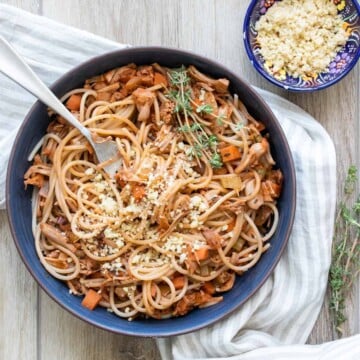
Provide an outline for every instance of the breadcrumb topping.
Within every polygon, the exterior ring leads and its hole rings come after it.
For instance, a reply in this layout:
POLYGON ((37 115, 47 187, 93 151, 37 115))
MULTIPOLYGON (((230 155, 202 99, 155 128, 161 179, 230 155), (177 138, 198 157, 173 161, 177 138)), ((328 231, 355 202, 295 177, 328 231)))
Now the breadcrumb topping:
POLYGON ((294 77, 300 77, 313 76, 321 72, 328 71, 328 66, 341 47, 345 45, 349 35, 345 29, 344 22, 338 13, 337 8, 333 1, 325 0, 284 0, 275 3, 259 20, 254 27, 258 33, 257 40, 260 46, 260 51, 265 61, 265 68, 277 78, 281 80, 287 74, 294 77))

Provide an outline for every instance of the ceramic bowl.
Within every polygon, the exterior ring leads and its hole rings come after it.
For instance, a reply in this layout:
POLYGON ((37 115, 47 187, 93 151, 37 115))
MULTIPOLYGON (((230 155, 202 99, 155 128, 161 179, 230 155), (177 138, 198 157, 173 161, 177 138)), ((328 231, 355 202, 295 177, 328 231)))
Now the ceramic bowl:
POLYGON ((258 290, 272 272, 285 248, 291 231, 295 209, 295 174, 293 161, 286 138, 277 120, 267 105, 249 85, 231 71, 216 62, 195 54, 175 49, 152 47, 132 48, 112 52, 92 59, 73 69, 58 80, 51 88, 56 95, 60 97, 70 90, 82 86, 85 80, 96 75, 129 63, 148 64, 155 62, 170 67, 193 64, 201 71, 215 77, 224 77, 229 79, 231 83, 230 92, 236 92, 254 117, 261 120, 266 126, 270 135, 270 141, 273 156, 284 175, 284 187, 278 203, 280 217, 278 227, 271 241, 271 247, 262 257, 256 266, 237 279, 233 289, 225 294, 222 302, 207 308, 195 310, 182 317, 161 320, 147 319, 136 319, 130 322, 120 318, 100 307, 91 312, 81 305, 82 297, 70 295, 67 285, 49 275, 40 262, 35 251, 34 240, 31 229, 31 187, 24 188, 23 177, 30 164, 27 159, 28 155, 44 134, 49 123, 46 106, 39 102, 34 105, 25 119, 16 137, 8 166, 6 195, 8 217, 12 234, 19 253, 30 272, 46 293, 68 311, 87 322, 107 330, 128 335, 152 337, 161 337, 181 334, 193 331, 211 324, 226 316, 230 316, 233 311, 238 308, 258 290))
POLYGON ((266 68, 264 59, 260 53, 260 49, 257 40, 257 32, 254 27, 260 17, 265 15, 269 8, 271 8, 276 2, 282 0, 253 0, 249 6, 244 20, 243 33, 245 48, 252 64, 260 74, 272 83, 287 90, 302 92, 309 92, 326 88, 338 82, 348 74, 356 64, 360 56, 360 6, 357 0, 352 1, 348 0, 332 0, 337 6, 338 12, 347 24, 347 28, 350 34, 347 42, 330 64, 327 70, 312 77, 308 77, 304 79, 300 77, 293 77, 287 74, 275 78, 266 68))

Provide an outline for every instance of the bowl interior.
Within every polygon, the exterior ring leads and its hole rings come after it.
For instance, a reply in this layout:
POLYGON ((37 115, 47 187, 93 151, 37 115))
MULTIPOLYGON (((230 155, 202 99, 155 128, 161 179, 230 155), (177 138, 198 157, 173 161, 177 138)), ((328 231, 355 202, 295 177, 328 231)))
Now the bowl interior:
POLYGON ((258 33, 255 29, 255 25, 261 16, 265 15, 267 10, 277 2, 282 0, 267 1, 263 0, 253 0, 248 9, 244 22, 243 34, 246 51, 250 59, 252 64, 259 73, 274 84, 287 90, 298 91, 312 91, 326 88, 342 79, 355 65, 360 56, 360 4, 356 1, 345 0, 337 1, 338 12, 346 23, 348 24, 348 28, 351 33, 347 42, 343 48, 338 53, 336 57, 330 64, 329 71, 320 73, 315 77, 304 79, 299 77, 295 78, 286 74, 280 78, 276 78, 266 70, 264 59, 260 53, 260 48, 256 38, 258 33), (269 7, 265 7, 266 2, 269 7))
POLYGON ((293 221, 295 208, 295 181, 294 166, 288 145, 279 124, 270 110, 250 87, 230 71, 216 63, 197 55, 174 49, 156 48, 133 48, 117 51, 95 58, 79 66, 62 77, 52 88, 56 95, 60 96, 70 90, 82 85, 85 79, 113 68, 133 62, 140 65, 156 62, 171 67, 193 64, 202 71, 215 77, 225 77, 231 80, 231 91, 236 92, 254 117, 264 122, 271 136, 270 140, 273 154, 278 166, 285 175, 284 188, 278 203, 280 215, 279 227, 271 240, 271 246, 255 267, 237 279, 233 289, 224 295, 224 301, 214 306, 194 311, 183 317, 164 320, 135 320, 131 322, 121 319, 101 308, 90 311, 81 306, 82 298, 70 295, 66 285, 50 276, 41 265, 35 252, 33 236, 31 230, 31 188, 24 189, 23 176, 30 164, 27 160, 28 155, 39 140, 45 133, 49 120, 45 106, 39 102, 34 105, 25 120, 16 138, 9 164, 7 178, 7 209, 11 230, 19 252, 28 269, 45 291, 62 306, 75 315, 88 322, 105 329, 119 333, 140 336, 170 336, 195 330, 210 324, 229 314, 248 299, 263 283, 276 265, 287 242, 293 221))

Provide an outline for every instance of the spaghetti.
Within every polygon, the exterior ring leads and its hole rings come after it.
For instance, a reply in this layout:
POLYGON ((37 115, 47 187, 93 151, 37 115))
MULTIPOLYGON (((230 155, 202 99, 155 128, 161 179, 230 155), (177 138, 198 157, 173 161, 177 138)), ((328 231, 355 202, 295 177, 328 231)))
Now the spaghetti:
POLYGON ((264 125, 252 117, 238 97, 228 92, 228 79, 213 79, 200 72, 193 66, 171 69, 154 64, 148 67, 130 64, 87 80, 82 88, 71 91, 62 98, 69 110, 98 138, 110 137, 116 141, 122 162, 115 177, 111 179, 96 160, 93 150, 82 135, 50 110, 51 121, 46 134, 31 155, 33 163, 24 176, 26 185, 34 185, 33 202, 33 228, 36 250, 42 264, 52 276, 67 283, 70 292, 76 295, 86 295, 82 304, 92 310, 99 304, 121 317, 131 320, 139 316, 162 318, 185 315, 194 308, 210 306, 222 300, 222 293, 232 288, 236 277, 254 266, 270 245, 269 240, 275 231, 278 221, 276 202, 282 188, 282 172, 275 167, 264 125))

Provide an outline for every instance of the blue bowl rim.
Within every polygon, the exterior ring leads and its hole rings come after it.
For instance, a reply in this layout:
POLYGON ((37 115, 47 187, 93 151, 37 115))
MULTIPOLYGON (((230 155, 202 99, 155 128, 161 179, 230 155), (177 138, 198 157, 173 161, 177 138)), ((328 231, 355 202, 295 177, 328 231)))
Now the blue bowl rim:
MULTIPOLYGON (((104 330, 117 334, 149 338, 158 338, 181 335, 201 329, 210 325, 228 316, 236 310, 248 300, 253 294, 257 292, 273 272, 281 257, 287 245, 292 229, 295 217, 296 201, 296 184, 295 167, 291 151, 288 142, 279 122, 270 108, 260 95, 253 89, 251 85, 225 66, 216 61, 190 51, 175 48, 158 46, 137 46, 111 51, 94 57, 76 66, 62 76, 50 86, 52 90, 65 80, 78 72, 80 68, 85 67, 94 62, 99 62, 111 55, 129 53, 129 55, 136 52, 153 51, 160 51, 171 54, 180 54, 190 56, 196 59, 204 62, 219 69, 227 71, 230 75, 245 86, 252 97, 263 106, 270 116, 273 124, 284 146, 284 152, 288 154, 289 166, 287 177, 289 180, 291 199, 289 199, 290 207, 289 221, 285 232, 283 241, 279 251, 267 273, 252 291, 239 303, 231 304, 226 311, 209 319, 204 320, 201 324, 190 324, 186 330, 180 330, 169 332, 165 330, 155 334, 147 330, 125 331, 118 327, 113 327, 86 317, 86 316, 77 312, 68 304, 62 301, 58 298, 57 293, 49 290, 43 283, 40 276, 32 268, 21 246, 21 243, 16 235, 16 231, 10 209, 12 201, 8 195, 6 198, 6 209, 10 230, 18 252, 23 262, 30 273, 37 283, 47 295, 63 308, 80 320, 104 330)), ((6 194, 9 194, 11 185, 10 178, 10 173, 14 163, 15 150, 20 140, 23 128, 30 118, 34 110, 42 103, 38 100, 34 104, 29 111, 19 129, 15 138, 11 152, 7 169, 6 184, 6 194)), ((191 313, 187 316, 191 317, 191 313)))
MULTIPOLYGON (((254 55, 251 47, 249 41, 248 33, 250 22, 250 18, 255 6, 260 0, 252 0, 246 12, 243 24, 243 39, 245 47, 246 52, 253 66, 262 76, 273 84, 283 89, 295 92, 312 92, 325 89, 335 84, 347 76, 350 71, 354 68, 358 61, 360 57, 360 45, 357 49, 356 54, 354 58, 348 65, 344 71, 336 78, 323 84, 313 87, 307 88, 288 86, 277 80, 267 72, 263 68, 259 63, 254 55)), ((357 0, 350 0, 354 5, 357 11, 359 18, 360 16, 360 5, 357 0)))

